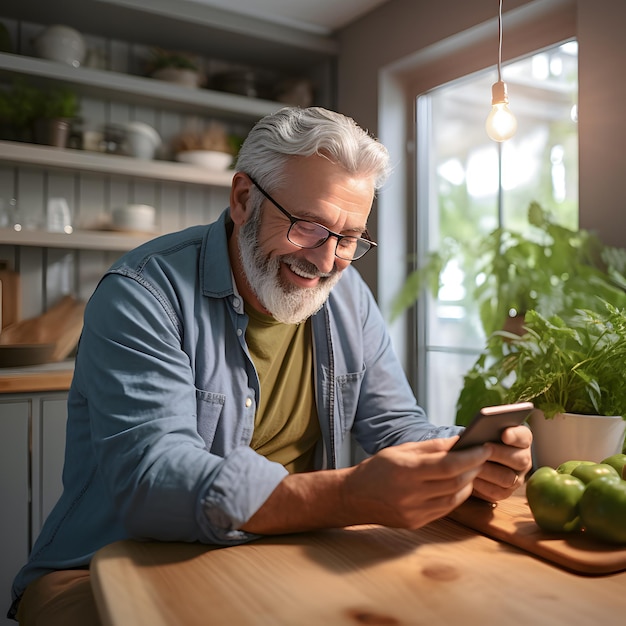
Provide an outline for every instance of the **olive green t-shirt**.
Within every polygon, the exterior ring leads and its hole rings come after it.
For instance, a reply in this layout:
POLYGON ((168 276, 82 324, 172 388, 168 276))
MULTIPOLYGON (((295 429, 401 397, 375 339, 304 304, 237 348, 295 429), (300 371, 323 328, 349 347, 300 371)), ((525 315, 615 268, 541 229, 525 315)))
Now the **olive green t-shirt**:
POLYGON ((310 321, 300 324, 285 324, 246 306, 249 322, 246 334, 246 342, 259 376, 261 387, 260 400, 255 418, 255 427, 250 446, 258 453, 273 461, 280 463, 291 473, 313 470, 316 445, 321 435, 313 393, 313 365, 310 321))

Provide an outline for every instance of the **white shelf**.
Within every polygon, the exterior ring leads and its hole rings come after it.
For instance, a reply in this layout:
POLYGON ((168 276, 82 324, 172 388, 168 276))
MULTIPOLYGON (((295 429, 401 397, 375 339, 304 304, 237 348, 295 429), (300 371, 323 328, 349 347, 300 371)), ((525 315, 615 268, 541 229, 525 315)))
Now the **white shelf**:
POLYGON ((76 230, 70 234, 37 230, 28 230, 16 231, 12 229, 0 228, 0 244, 8 245, 29 246, 48 248, 60 248, 72 250, 85 249, 119 251, 125 251, 130 250, 143 243, 158 236, 158 234, 142 234, 88 230, 76 230))
POLYGON ((17 165, 28 165, 56 169, 88 171, 147 179, 163 180, 222 187, 230 186, 233 175, 232 170, 214 171, 204 168, 175 162, 142 160, 127 156, 102 154, 79 150, 67 149, 18 142, 0 141, 0 162, 17 165))
POLYGON ((124 101, 152 106, 156 105, 191 113, 216 114, 225 117, 255 121, 261 117, 274 112, 285 105, 280 103, 234 94, 200 88, 190 88, 151 78, 129 75, 111 71, 88 68, 75 68, 62 63, 20 55, 0 52, 0 70, 32 76, 73 85, 79 93, 96 97, 117 97, 124 101))

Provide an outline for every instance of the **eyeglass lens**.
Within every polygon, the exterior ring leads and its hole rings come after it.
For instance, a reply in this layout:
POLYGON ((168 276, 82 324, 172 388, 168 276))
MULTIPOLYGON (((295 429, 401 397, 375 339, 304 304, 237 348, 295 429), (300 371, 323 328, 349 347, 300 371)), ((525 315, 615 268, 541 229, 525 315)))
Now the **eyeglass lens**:
MULTIPOLYGON (((293 222, 288 234, 288 239, 294 244, 304 248, 315 248, 321 246, 332 234, 324 227, 315 223, 302 220, 298 220, 293 222)), ((338 240, 335 254, 340 258, 347 260, 352 260, 361 256, 370 248, 369 243, 364 240, 349 236, 344 236, 338 240)))

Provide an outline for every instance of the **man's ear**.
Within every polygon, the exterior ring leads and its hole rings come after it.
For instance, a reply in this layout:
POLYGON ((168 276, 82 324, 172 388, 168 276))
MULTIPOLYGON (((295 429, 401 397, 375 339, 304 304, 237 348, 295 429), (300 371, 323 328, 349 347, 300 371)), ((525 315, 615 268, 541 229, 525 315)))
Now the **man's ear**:
POLYGON ((234 173, 234 175, 231 186, 230 197, 230 214, 231 218, 235 224, 240 225, 244 224, 247 220, 250 212, 247 205, 250 194, 250 187, 252 183, 247 175, 241 172, 234 173))

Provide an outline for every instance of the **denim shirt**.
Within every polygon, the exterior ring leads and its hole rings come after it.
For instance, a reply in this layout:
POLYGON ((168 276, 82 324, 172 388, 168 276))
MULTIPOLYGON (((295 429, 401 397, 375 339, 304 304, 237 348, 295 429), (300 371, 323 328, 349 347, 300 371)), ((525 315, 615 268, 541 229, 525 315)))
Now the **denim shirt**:
MULTIPOLYGON (((228 208, 214 224, 194 227, 157 238, 124 255, 104 276, 88 302, 69 395, 63 492, 40 533, 29 560, 14 581, 13 596, 18 598, 32 580, 53 570, 86 567, 95 551, 112 541, 128 538, 234 545, 256 537, 239 529, 260 507, 287 473, 282 466, 266 459, 249 448, 260 391, 259 380, 245 342, 247 318, 231 272, 227 248, 228 208)), ((433 426, 419 407, 393 350, 380 312, 369 289, 353 267, 347 267, 323 308, 312 318, 315 394, 323 441, 319 447, 317 468, 337 468, 343 443, 352 434, 368 454, 398 443, 456 434, 460 428, 433 426)))

